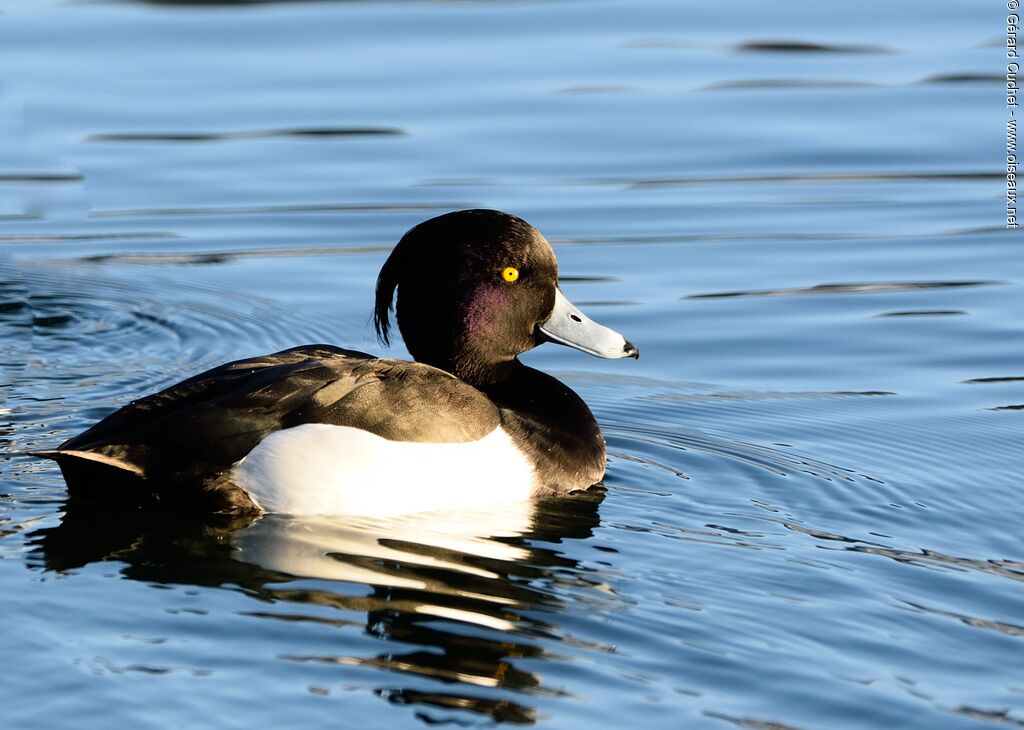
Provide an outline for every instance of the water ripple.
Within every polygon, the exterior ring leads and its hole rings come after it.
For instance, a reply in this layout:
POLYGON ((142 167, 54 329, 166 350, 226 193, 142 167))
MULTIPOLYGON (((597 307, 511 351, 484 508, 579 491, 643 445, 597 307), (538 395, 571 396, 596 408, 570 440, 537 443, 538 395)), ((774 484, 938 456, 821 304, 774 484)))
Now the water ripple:
POLYGON ((1024 626, 1010 623, 979 618, 941 609, 926 606, 908 601, 904 601, 905 605, 916 611, 930 615, 954 619, 968 626, 993 631, 1010 636, 1024 636, 1024 626))
MULTIPOLYGON (((287 308, 250 294, 242 295, 200 285, 180 283, 175 290, 155 295, 154 290, 126 279, 101 276, 96 268, 58 262, 31 268, 7 268, 0 271, 0 331, 8 333, 0 353, 19 370, 10 395, 23 406, 12 418, 15 422, 36 423, 39 427, 18 430, 14 439, 15 450, 23 451, 60 440, 131 398, 169 384, 193 372, 231 358, 238 353, 275 350, 299 340, 320 341, 332 323, 304 317, 300 324, 287 308)), ((28 471, 39 470, 39 464, 25 464, 28 471)))
MULTIPOLYGON (((605 431, 609 438, 609 443, 616 446, 608 452, 614 456, 635 461, 637 445, 643 451, 646 447, 667 448, 684 451, 697 451, 719 456, 760 468, 779 476, 795 473, 804 474, 828 481, 854 482, 859 475, 856 471, 768 446, 744 442, 693 431, 637 425, 612 419, 606 421, 605 431), (629 451, 620 450, 620 446, 634 445, 629 451)), ((677 475, 683 475, 682 470, 667 465, 665 469, 677 475)), ((865 477, 877 483, 883 483, 878 479, 865 477)), ((661 467, 659 462, 653 460, 648 462, 661 467)))

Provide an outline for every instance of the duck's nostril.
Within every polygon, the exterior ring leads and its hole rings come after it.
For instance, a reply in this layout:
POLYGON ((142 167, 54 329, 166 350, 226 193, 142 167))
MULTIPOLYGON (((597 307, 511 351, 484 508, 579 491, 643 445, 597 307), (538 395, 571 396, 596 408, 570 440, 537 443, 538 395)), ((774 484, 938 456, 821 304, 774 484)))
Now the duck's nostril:
POLYGON ((578 322, 582 322, 581 318, 578 315, 574 314, 570 314, 570 318, 574 321, 580 323, 578 322))

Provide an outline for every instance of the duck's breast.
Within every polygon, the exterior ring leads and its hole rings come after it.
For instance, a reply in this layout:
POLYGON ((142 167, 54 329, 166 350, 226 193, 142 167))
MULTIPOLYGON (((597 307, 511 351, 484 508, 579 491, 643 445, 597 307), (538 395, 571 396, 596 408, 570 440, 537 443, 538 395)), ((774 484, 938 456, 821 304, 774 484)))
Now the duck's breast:
POLYGON ((425 511, 469 508, 493 503, 528 499, 535 490, 534 467, 501 426, 476 441, 457 443, 434 443, 394 441, 355 427, 310 423, 271 433, 232 468, 232 480, 265 512, 293 514, 343 514, 382 517, 425 511))

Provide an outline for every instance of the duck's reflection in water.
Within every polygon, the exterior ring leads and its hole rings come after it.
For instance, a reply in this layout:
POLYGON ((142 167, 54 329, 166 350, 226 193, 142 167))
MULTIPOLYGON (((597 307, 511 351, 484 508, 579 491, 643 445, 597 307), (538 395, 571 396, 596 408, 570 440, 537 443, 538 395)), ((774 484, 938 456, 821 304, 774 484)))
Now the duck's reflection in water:
POLYGON ((537 713, 527 700, 531 695, 560 693, 543 685, 539 675, 513 666, 514 659, 541 659, 548 655, 541 642, 568 638, 553 625, 535 617, 563 611, 572 584, 589 593, 601 579, 557 549, 563 539, 587 538, 598 523, 598 508, 604 492, 599 489, 562 498, 497 506, 487 510, 413 515, 394 519, 264 516, 254 520, 209 517, 201 518, 151 514, 68 511, 59 526, 33 533, 35 567, 62 572, 97 561, 125 562, 122 575, 130 579, 168 584, 237 587, 271 604, 246 613, 267 620, 317 623, 344 628, 363 623, 365 633, 387 642, 385 651, 368 656, 279 652, 281 660, 374 668, 441 681, 444 691, 424 691, 424 686, 402 687, 400 681, 373 688, 376 694, 396 704, 413 704, 480 713, 500 722, 532 723, 537 713), (336 616, 300 608, 313 605, 339 609, 336 616), (353 621, 353 611, 365 617, 353 621))

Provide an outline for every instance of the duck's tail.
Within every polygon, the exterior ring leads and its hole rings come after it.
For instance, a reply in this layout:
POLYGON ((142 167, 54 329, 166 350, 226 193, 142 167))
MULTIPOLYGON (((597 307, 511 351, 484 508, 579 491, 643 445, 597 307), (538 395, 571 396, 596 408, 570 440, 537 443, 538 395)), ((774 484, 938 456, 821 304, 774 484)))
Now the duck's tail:
POLYGON ((54 460, 61 464, 78 460, 82 460, 125 471, 144 479, 145 475, 141 467, 119 458, 101 452, 69 449, 54 449, 52 450, 45 450, 22 452, 26 455, 54 460))

